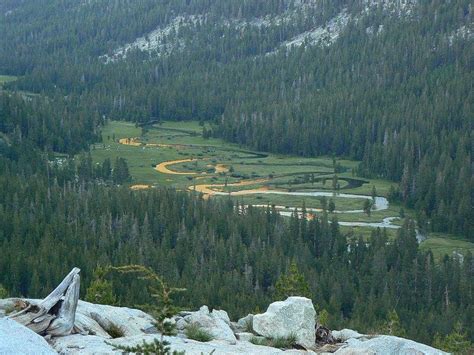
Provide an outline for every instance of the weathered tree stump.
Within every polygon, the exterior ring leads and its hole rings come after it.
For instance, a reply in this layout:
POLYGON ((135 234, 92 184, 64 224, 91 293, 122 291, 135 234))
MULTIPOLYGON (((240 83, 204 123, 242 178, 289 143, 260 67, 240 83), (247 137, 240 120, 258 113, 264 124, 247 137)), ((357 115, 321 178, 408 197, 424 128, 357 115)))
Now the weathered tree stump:
POLYGON ((79 298, 80 282, 80 268, 74 268, 55 289, 43 300, 36 304, 32 302, 25 300, 22 310, 8 317, 29 328, 40 335, 63 336, 71 334, 74 326, 76 310, 79 298))

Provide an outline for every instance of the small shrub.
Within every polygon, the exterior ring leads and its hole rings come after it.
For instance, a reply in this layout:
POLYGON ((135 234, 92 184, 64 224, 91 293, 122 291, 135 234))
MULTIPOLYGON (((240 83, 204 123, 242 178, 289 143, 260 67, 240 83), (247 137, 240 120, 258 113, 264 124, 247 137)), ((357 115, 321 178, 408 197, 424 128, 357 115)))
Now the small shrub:
POLYGON ((272 339, 271 340, 272 347, 283 349, 289 349, 293 348, 297 341, 297 338, 295 334, 290 334, 289 336, 285 337, 279 337, 272 339))
POLYGON ((113 339, 124 337, 124 332, 122 328, 116 325, 111 323, 105 330, 113 339))
POLYGON ((176 293, 186 291, 183 289, 169 287, 160 276, 155 273, 151 268, 139 265, 128 265, 120 267, 109 267, 107 271, 115 271, 124 274, 133 274, 137 275, 139 279, 146 281, 148 284, 148 290, 151 296, 156 300, 156 304, 144 305, 143 308, 153 315, 157 321, 153 323, 161 334, 161 340, 155 340, 154 344, 144 344, 143 347, 147 346, 158 349, 155 351, 134 351, 138 353, 149 354, 170 354, 169 343, 164 340, 164 335, 173 335, 175 330, 175 325, 168 320, 178 312, 178 308, 173 304, 172 296, 176 293))
POLYGON ((113 286, 111 282, 105 279, 105 276, 107 272, 107 268, 97 267, 94 271, 94 278, 93 280, 87 289, 85 299, 88 302, 108 305, 112 305, 116 304, 116 298, 114 292, 113 286))
POLYGON ((250 339, 250 342, 255 345, 268 346, 269 340, 264 338, 263 339, 259 337, 255 336, 250 339))
POLYGON ((127 353, 145 354, 156 355, 170 355, 168 354, 177 355, 183 355, 186 353, 184 352, 171 351, 169 342, 164 341, 162 342, 157 339, 155 339, 153 343, 147 343, 144 341, 142 345, 138 345, 133 347, 123 346, 111 344, 107 342, 105 343, 112 346, 117 350, 121 350, 127 353))
POLYGON ((15 312, 13 311, 18 311, 21 309, 17 309, 13 306, 9 306, 4 308, 5 315, 10 315, 8 314, 15 312))
POLYGON ((296 346, 297 336, 294 334, 290 334, 290 335, 286 337, 268 338, 252 337, 250 340, 251 344, 271 347, 282 349, 289 349, 294 348, 295 344, 296 346))
POLYGON ((0 284, 0 299, 6 298, 8 297, 8 293, 6 289, 0 284))
POLYGON ((323 309, 319 314, 317 321, 318 324, 323 326, 327 326, 329 321, 329 314, 327 310, 323 309))
POLYGON ((186 327, 186 332, 185 330, 186 336, 190 339, 192 339, 201 342, 207 342, 212 340, 213 338, 211 334, 196 324, 191 324, 186 327))
POLYGON ((245 326, 245 331, 249 333, 254 333, 253 324, 253 322, 251 321, 246 321, 245 326))

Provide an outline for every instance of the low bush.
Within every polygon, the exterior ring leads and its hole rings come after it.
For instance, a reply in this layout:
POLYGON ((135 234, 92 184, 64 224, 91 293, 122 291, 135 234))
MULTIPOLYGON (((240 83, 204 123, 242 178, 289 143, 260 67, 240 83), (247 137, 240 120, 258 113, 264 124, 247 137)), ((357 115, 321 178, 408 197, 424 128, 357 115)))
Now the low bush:
POLYGON ((187 326, 185 331, 186 335, 189 339, 192 339, 201 342, 207 342, 212 340, 213 338, 211 334, 207 331, 196 324, 191 324, 187 326))

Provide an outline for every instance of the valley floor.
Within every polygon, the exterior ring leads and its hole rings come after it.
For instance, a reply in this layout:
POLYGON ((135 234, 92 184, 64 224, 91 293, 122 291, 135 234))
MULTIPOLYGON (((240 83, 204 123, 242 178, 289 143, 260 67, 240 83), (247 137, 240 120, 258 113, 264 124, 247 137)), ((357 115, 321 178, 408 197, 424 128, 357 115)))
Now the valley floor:
MULTIPOLYGON (((123 157, 127 160, 133 180, 132 189, 139 190, 161 186, 168 186, 183 190, 200 192, 206 198, 234 198, 244 205, 265 206, 274 206, 284 215, 291 215, 296 207, 300 212, 304 206, 310 219, 322 212, 323 204, 334 202, 334 212, 344 232, 351 236, 368 236, 375 227, 385 228, 392 238, 405 219, 400 216, 401 206, 389 203, 386 197, 391 186, 395 187, 395 183, 383 180, 363 179, 354 176, 353 172, 358 163, 350 160, 336 160, 327 157, 307 158, 270 154, 246 150, 241 147, 213 138, 206 139, 201 136, 203 128, 196 122, 166 122, 146 128, 137 127, 131 123, 111 121, 103 129, 103 142, 92 147, 92 156, 95 163, 100 163, 107 158, 123 157), (376 202, 369 216, 362 209, 366 199, 376 202), (372 194, 374 187, 377 197, 373 200, 372 194), (335 162, 339 173, 335 175, 335 162)), ((438 235, 423 242, 422 247, 432 249, 438 257, 442 253, 463 253, 469 250, 474 251, 474 244, 438 235)), ((412 211, 405 211, 402 217, 412 217, 412 211)))

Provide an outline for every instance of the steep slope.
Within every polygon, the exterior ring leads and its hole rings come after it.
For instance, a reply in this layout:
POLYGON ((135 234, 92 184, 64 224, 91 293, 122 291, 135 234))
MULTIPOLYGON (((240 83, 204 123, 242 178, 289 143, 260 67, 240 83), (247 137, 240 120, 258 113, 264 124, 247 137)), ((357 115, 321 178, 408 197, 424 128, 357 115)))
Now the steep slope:
MULTIPOLYGON (((237 31, 244 37, 246 32, 259 32, 274 28, 284 29, 285 34, 280 34, 279 42, 275 43, 275 51, 281 48, 305 45, 330 45, 334 43, 348 26, 350 21, 358 22, 378 12, 384 16, 400 18, 412 18, 417 4, 416 0, 399 1, 395 2, 384 0, 363 0, 359 7, 353 7, 351 12, 348 11, 349 2, 343 6, 335 4, 329 13, 322 1, 312 0, 308 1, 284 2, 281 13, 269 14, 258 17, 242 18, 241 14, 237 17, 228 17, 228 13, 217 16, 211 12, 187 15, 178 14, 167 23, 159 26, 150 32, 114 50, 111 56, 106 54, 102 56, 107 63, 119 59, 125 59, 128 52, 136 50, 149 53, 153 56, 169 55, 173 51, 185 52, 185 44, 187 36, 199 37, 201 31, 208 32, 206 26, 220 28, 224 31, 237 31), (321 16, 320 12, 326 12, 327 16, 321 16), (340 12, 335 12, 336 8, 340 12)), ((366 31, 374 31, 370 26, 366 31)), ((207 44, 213 46, 212 42, 207 44)))

